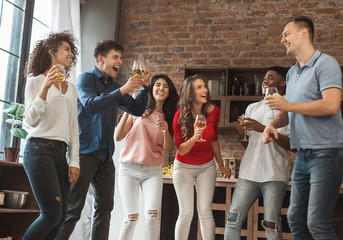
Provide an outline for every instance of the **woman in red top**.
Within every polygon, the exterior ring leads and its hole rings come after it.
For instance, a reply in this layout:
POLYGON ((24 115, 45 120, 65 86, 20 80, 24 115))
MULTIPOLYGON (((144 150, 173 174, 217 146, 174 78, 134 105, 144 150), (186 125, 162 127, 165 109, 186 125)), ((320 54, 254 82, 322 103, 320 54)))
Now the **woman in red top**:
POLYGON ((175 115, 173 125, 177 149, 176 158, 174 164, 173 180, 179 206, 179 214, 175 229, 175 240, 188 240, 190 225, 193 217, 194 201, 194 183, 196 187, 197 197, 197 206, 202 236, 203 240, 213 240, 215 237, 215 225, 212 213, 212 202, 216 179, 215 158, 222 173, 230 178, 230 171, 226 168, 223 165, 218 138, 218 128, 220 111, 218 107, 210 103, 210 97, 207 84, 204 78, 198 75, 194 75, 185 79, 181 91, 179 104, 180 108, 175 115), (203 114, 206 118, 206 128, 195 128, 195 120, 197 114, 203 114), (201 136, 205 141, 200 142, 201 136))

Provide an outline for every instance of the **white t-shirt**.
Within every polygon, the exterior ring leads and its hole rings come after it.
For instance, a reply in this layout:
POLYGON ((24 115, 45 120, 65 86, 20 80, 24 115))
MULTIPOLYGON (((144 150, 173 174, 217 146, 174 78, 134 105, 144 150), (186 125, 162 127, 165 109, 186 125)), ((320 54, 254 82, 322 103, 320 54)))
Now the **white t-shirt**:
MULTIPOLYGON (((239 178, 257 182, 278 181, 282 181, 288 184, 290 171, 289 167, 290 159, 290 154, 288 150, 286 150, 274 142, 265 145, 262 140, 262 133, 254 131, 246 131, 249 138, 249 143, 246 150, 239 168, 239 178)), ((262 100, 252 104, 250 104, 247 108, 245 113, 247 117, 254 119, 262 124, 266 126, 272 119, 272 111, 262 100)), ((277 129, 279 133, 288 136, 289 133, 288 126, 277 129)), ((277 111, 275 110, 274 114, 277 115, 277 111)))
POLYGON ((69 166, 71 166, 79 168, 79 131, 77 113, 77 94, 75 86, 70 82, 68 82, 68 88, 65 95, 61 95, 58 89, 53 84, 49 89, 47 94, 46 101, 42 100, 38 95, 39 90, 45 80, 45 76, 41 74, 35 77, 28 78, 25 91, 25 120, 28 125, 31 126, 27 139, 32 137, 43 138, 53 140, 58 140, 67 143, 70 161, 69 166))

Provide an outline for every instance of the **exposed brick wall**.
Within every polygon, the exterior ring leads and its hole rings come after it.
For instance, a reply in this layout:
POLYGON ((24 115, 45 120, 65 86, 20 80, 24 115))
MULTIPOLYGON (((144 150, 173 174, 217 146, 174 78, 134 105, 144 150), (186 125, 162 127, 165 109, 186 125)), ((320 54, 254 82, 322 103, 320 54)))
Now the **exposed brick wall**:
MULTIPOLYGON (((217 0, 124 0, 124 8, 120 41, 125 49, 123 66, 120 75, 128 76, 132 62, 139 52, 150 58, 151 64, 156 72, 169 74, 178 87, 182 84, 185 66, 200 67, 267 67, 273 65, 278 65, 289 67, 295 62, 293 57, 286 56, 285 48, 280 44, 281 34, 284 24, 288 18, 298 15, 308 15, 314 20, 315 28, 315 47, 335 57, 343 67, 343 0, 335 0, 217 0)), ((223 155, 242 157, 243 150, 238 141, 238 137, 233 130, 225 130, 229 133, 220 136, 223 155)))

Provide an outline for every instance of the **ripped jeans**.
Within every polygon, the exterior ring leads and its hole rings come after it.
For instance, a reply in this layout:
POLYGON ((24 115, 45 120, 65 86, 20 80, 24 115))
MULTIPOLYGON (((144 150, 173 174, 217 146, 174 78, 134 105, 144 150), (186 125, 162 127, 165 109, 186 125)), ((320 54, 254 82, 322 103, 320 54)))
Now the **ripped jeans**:
POLYGON ((24 235, 23 240, 27 239, 34 240, 50 240, 55 238, 66 216, 69 196, 70 186, 68 175, 68 165, 66 159, 67 144, 61 141, 38 138, 30 138, 25 146, 23 162, 24 168, 29 179, 31 187, 40 209, 41 215, 33 222, 24 235))
POLYGON ((124 209, 124 217, 120 233, 120 240, 129 240, 133 238, 135 228, 138 220, 139 210, 139 189, 141 188, 144 204, 144 213, 145 224, 144 237, 140 239, 151 240, 157 240, 159 235, 160 225, 160 216, 162 196, 163 181, 162 178, 162 170, 161 166, 148 166, 130 162, 128 163, 120 163, 118 175, 118 185, 124 209))
POLYGON ((282 240, 281 215, 281 211, 282 205, 286 191, 286 183, 279 181, 272 181, 260 183, 239 178, 236 184, 232 199, 231 206, 228 216, 224 237, 224 240, 239 240, 241 235, 241 229, 250 208, 257 198, 263 196, 264 208, 264 219, 261 224, 265 228, 268 240, 282 240), (265 226, 265 222, 275 223, 275 227, 274 230, 265 226))

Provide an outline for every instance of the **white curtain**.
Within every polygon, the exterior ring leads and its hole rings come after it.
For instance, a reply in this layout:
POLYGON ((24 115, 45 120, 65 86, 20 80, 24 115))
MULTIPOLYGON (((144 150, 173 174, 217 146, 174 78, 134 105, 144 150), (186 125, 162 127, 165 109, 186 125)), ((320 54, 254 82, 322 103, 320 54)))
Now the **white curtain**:
POLYGON ((79 51, 78 60, 75 67, 71 70, 70 81, 75 83, 76 79, 81 73, 81 38, 80 15, 80 0, 52 0, 51 7, 52 8, 51 15, 51 23, 50 30, 53 31, 58 32, 66 30, 71 30, 78 41, 77 47, 79 51))

